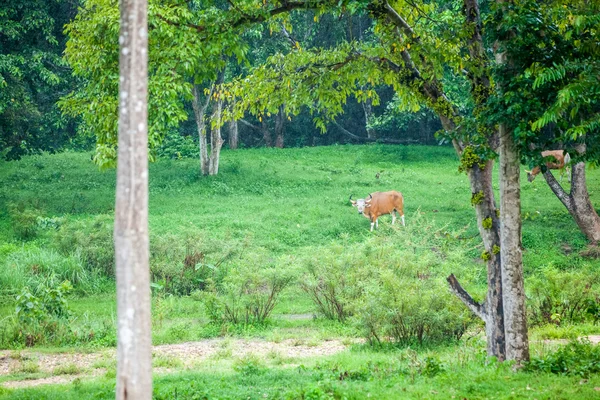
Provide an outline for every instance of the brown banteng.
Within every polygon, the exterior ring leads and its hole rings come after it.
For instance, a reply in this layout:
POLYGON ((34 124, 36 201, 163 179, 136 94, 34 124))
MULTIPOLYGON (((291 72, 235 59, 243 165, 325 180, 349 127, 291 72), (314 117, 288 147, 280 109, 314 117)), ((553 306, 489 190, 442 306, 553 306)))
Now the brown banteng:
POLYGON ((392 224, 394 224, 396 219, 396 211, 400 215, 403 227, 405 225, 405 221, 403 207, 403 198, 402 194, 396 191, 389 191, 387 192, 376 192, 371 194, 365 199, 358 199, 355 201, 352 200, 352 196, 350 196, 350 201, 354 207, 357 207, 359 213, 370 219, 371 223, 371 231, 373 231, 374 226, 378 227, 378 219, 381 215, 390 214, 392 215, 392 224))
MULTIPOLYGON (((550 151, 544 151, 541 153, 542 157, 550 159, 545 164, 547 169, 561 169, 561 179, 564 172, 568 173, 566 174, 569 181, 571 180, 570 169, 570 155, 562 150, 552 150, 550 151)), ((527 174, 528 181, 532 182, 535 178, 541 171, 541 166, 536 166, 530 171, 526 170, 527 174)))

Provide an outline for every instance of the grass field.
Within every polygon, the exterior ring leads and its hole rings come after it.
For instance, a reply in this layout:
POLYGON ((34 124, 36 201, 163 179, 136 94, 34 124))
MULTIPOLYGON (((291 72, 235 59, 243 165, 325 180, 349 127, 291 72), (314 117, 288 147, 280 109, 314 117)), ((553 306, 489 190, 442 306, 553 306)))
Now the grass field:
MULTIPOLYGON (((400 307, 419 307, 418 299, 427 299, 429 317, 469 319, 460 306, 453 302, 443 280, 451 271, 479 298, 485 293, 485 274, 467 177, 457 171, 458 162, 452 149, 444 147, 374 145, 223 151, 219 176, 199 178, 197 160, 160 160, 150 166, 150 222, 154 344, 170 344, 214 338, 248 339, 279 343, 291 340, 315 348, 335 338, 348 346, 339 354, 299 359, 276 356, 238 357, 230 351, 208 361, 189 366, 173 361, 155 380, 155 398, 358 398, 523 398, 597 398, 600 377, 592 367, 579 375, 544 372, 511 372, 509 366, 487 363, 479 324, 471 322, 460 340, 405 341, 373 348, 364 342, 366 321, 382 318, 391 295, 400 307), (214 314, 240 286, 247 288, 242 301, 262 300, 263 289, 278 278, 286 283, 268 319, 246 323, 215 320, 214 314), (357 198, 385 189, 403 192, 407 227, 391 226, 389 215, 381 218, 378 231, 370 233, 368 219, 358 215, 347 200, 351 193, 357 198), (333 281, 348 309, 348 318, 341 321, 324 318, 302 285, 320 274, 333 281)), ((17 367, 0 376, 0 382, 21 381, 57 375, 82 374, 76 366, 48 373, 34 353, 95 352, 115 346, 115 305, 111 243, 115 171, 100 172, 90 161, 90 153, 66 153, 36 156, 0 165, 0 344, 17 367), (74 287, 65 297, 70 311, 66 324, 49 331, 47 321, 27 322, 35 334, 18 336, 14 300, 26 287, 37 297, 67 278, 74 287)), ((581 256, 587 242, 565 209, 551 192, 541 177, 532 184, 523 183, 523 235, 525 272, 532 323, 532 349, 541 358, 552 353, 541 339, 560 339, 600 333, 590 310, 572 304, 599 295, 600 261, 581 256), (547 298, 554 302, 550 317, 542 316, 547 298), (540 321, 552 317, 550 325, 540 321)), ((11 398, 112 398, 114 371, 104 365, 71 384, 12 390, 0 389, 0 396, 11 398)), ((588 184, 593 204, 600 205, 600 171, 588 170, 588 184)))

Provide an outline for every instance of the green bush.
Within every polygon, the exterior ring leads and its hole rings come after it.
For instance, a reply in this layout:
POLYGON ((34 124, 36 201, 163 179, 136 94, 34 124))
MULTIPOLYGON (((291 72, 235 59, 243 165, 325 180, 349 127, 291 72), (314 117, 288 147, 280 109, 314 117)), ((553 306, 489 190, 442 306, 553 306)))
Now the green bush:
POLYGON ((383 235, 372 236, 362 242, 349 245, 331 246, 329 254, 308 257, 304 264, 308 270, 301 280, 301 286, 309 295, 320 313, 329 318, 344 320, 349 317, 355 327, 371 343, 389 342, 403 344, 457 340, 475 323, 475 317, 449 290, 446 278, 450 272, 460 275, 463 284, 468 285, 472 279, 473 270, 468 270, 463 262, 466 258, 464 247, 455 246, 458 234, 435 228, 432 223, 415 214, 411 226, 394 228, 383 235))
POLYGON ((69 281, 65 281, 55 286, 51 286, 47 284, 41 284, 33 291, 26 287, 15 299, 15 313, 0 336, 2 343, 20 343, 30 347, 38 343, 52 338, 60 332, 68 329, 68 318, 70 314, 66 297, 73 289, 69 281))
POLYGON ((230 272, 221 285, 211 284, 203 297, 208 316, 213 323, 251 324, 262 324, 268 319, 279 299, 281 292, 292 283, 295 277, 291 270, 282 270, 272 267, 261 268, 257 269, 256 266, 243 266, 238 268, 232 268, 230 272))
POLYGON ((188 158, 199 158, 199 148, 191 136, 183 136, 175 132, 167 134, 163 140, 161 146, 157 149, 156 153, 159 157, 175 159, 188 158))
POLYGON ((532 326, 538 326, 551 323, 557 325, 579 323, 587 321, 597 321, 600 316, 598 312, 600 305, 600 276, 596 273, 592 273, 583 270, 571 271, 562 271, 549 267, 542 270, 535 275, 526 279, 525 286, 527 294, 529 321, 532 326))
POLYGON ((332 246, 331 252, 317 260, 309 259, 306 263, 307 272, 303 276, 300 282, 301 289, 311 298, 319 313, 328 319, 344 322, 351 314, 349 305, 356 293, 354 282, 352 282, 352 275, 356 265, 349 259, 345 255, 343 246, 332 246))
POLYGON ((219 283, 227 273, 227 263, 239 250, 241 246, 237 247, 233 241, 226 245, 209 240, 195 232, 184 232, 176 235, 151 236, 150 241, 150 267, 152 280, 161 287, 164 293, 176 295, 189 295, 196 291, 205 290, 208 280, 219 283))
POLYGON ((26 206, 23 204, 9 204, 8 209, 8 213, 13 231, 18 239, 23 240, 30 240, 36 237, 38 232, 38 219, 40 216, 40 211, 26 206))
POLYGON ((54 235, 54 241, 61 252, 66 255, 77 254, 83 259, 87 270, 91 272, 99 272, 102 276, 114 278, 115 274, 114 263, 113 217, 109 215, 98 215, 92 221, 76 220, 71 219, 63 223, 54 235))
POLYGON ((529 372, 538 372, 551 373, 559 375, 573 375, 587 378, 592 374, 600 373, 600 346, 592 345, 589 341, 585 340, 579 341, 575 340, 553 352, 542 357, 533 357, 529 363, 525 364, 523 370, 529 372))
POLYGON ((23 288, 22 292, 16 298, 16 304, 15 311, 18 321, 23 324, 28 324, 42 322, 54 318, 67 318, 70 313, 66 296, 74 289, 69 281, 64 281, 55 287, 44 285, 40 285, 33 294, 29 288, 23 288))
POLYGON ((364 282, 362 296, 356 301, 354 322, 356 326, 371 343, 386 341, 401 344, 432 342, 440 342, 460 339, 474 322, 474 317, 449 291, 443 278, 435 278, 417 279, 412 275, 410 266, 406 266, 401 269, 392 269, 380 268, 371 278, 364 282))

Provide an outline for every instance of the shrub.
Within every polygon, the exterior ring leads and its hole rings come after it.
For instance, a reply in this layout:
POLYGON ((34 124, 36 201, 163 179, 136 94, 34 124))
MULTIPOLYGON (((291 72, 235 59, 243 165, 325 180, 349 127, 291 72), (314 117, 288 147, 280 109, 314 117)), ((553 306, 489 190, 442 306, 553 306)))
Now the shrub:
POLYGON ((562 271, 549 267, 528 278, 525 284, 527 292, 529 320, 532 326, 541 325, 552 323, 558 325, 566 323, 579 323, 589 320, 597 321, 599 317, 598 309, 600 308, 600 275, 583 271, 562 271))
POLYGON ((600 372, 600 346, 592 345, 589 341, 585 340, 579 341, 575 340, 553 352, 542 357, 533 357, 530 362, 525 364, 523 370, 529 372, 536 372, 553 373, 558 375, 579 376, 587 378, 592 374, 596 374, 600 372))
POLYGON ((442 278, 417 279, 407 274, 409 266, 401 270, 381 269, 370 279, 364 283, 362 296, 356 302, 354 324, 371 343, 386 341, 402 344, 449 341, 460 339, 474 321, 473 315, 451 294, 442 278))
POLYGON ((331 253, 322 259, 316 260, 308 260, 306 267, 307 271, 301 280, 300 285, 302 289, 311 299, 315 305, 319 313, 328 319, 344 322, 350 314, 349 304, 355 292, 352 280, 353 263, 344 257, 343 251, 339 251, 341 246, 333 248, 331 253))
POLYGON ((226 262, 232 258, 240 248, 235 248, 235 243, 230 243, 231 247, 216 244, 200 236, 195 232, 187 232, 180 236, 166 235, 158 237, 151 237, 151 249, 150 266, 152 280, 160 285, 165 293, 177 295, 188 295, 198 290, 204 290, 209 279, 216 283, 221 282, 227 271, 226 262), (215 253, 218 248, 220 253, 215 253))
POLYGON ((70 220, 62 224, 55 234, 54 239, 60 251, 65 255, 78 254, 84 261, 87 270, 91 272, 99 272, 102 276, 114 278, 115 274, 114 263, 113 217, 108 215, 100 215, 95 217, 92 221, 86 221, 70 220))
POLYGON ((19 240, 29 240, 34 238, 37 236, 38 226, 38 219, 41 215, 39 210, 27 207, 23 204, 10 204, 8 207, 8 213, 13 231, 19 240))
POLYGON ((272 267, 256 270, 256 267, 244 267, 233 270, 224 280, 223 284, 219 286, 211 284, 208 291, 204 296, 204 303, 210 319, 213 323, 256 324, 264 323, 268 319, 279 299, 281 293, 294 279, 293 273, 289 271, 282 271, 272 267))
POLYGON ((175 159, 188 158, 199 158, 199 149, 197 144, 196 144, 191 136, 183 136, 176 132, 171 132, 166 135, 160 147, 157 149, 156 154, 160 157, 175 159))
POLYGON ((353 324, 371 344, 389 342, 403 344, 457 340, 475 323, 475 316, 450 292, 445 278, 451 272, 458 273, 465 284, 469 284, 471 271, 463 264, 466 257, 464 247, 453 245, 457 235, 434 227, 432 223, 416 214, 412 226, 397 228, 383 235, 372 236, 361 243, 331 248, 330 253, 315 260, 311 255, 305 263, 308 271, 301 280, 301 286, 310 296, 320 313, 329 318, 344 320, 349 317, 353 324))
POLYGON ((65 281, 55 287, 51 287, 44 285, 38 287, 34 295, 29 288, 23 288, 22 293, 16 297, 16 304, 15 311, 18 321, 24 324, 28 324, 38 322, 42 322, 50 318, 65 318, 69 316, 69 311, 66 296, 71 292, 73 288, 69 281, 65 281))

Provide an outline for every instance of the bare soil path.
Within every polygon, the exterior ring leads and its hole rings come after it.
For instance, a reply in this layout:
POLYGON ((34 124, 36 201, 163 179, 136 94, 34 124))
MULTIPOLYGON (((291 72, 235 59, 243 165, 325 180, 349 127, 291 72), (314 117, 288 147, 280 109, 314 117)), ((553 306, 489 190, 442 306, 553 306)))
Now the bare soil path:
MULTIPOLYGON (((279 365, 294 364, 299 360, 310 357, 331 355, 345 350, 347 346, 338 340, 323 341, 315 344, 296 339, 291 339, 275 342, 253 339, 208 339, 203 341, 153 346, 154 369, 157 374, 193 368, 207 361, 235 360, 250 356, 254 356, 264 360, 276 360, 279 365)), ((106 373, 116 366, 115 349, 108 349, 91 353, 46 353, 33 350, 16 351, 12 350, 0 351, 0 385, 9 388, 27 387, 48 384, 68 383, 78 379, 92 378, 106 373), (11 374, 15 379, 6 376, 11 374)))

